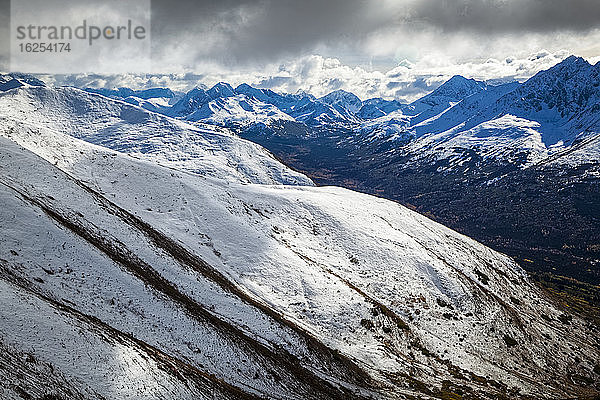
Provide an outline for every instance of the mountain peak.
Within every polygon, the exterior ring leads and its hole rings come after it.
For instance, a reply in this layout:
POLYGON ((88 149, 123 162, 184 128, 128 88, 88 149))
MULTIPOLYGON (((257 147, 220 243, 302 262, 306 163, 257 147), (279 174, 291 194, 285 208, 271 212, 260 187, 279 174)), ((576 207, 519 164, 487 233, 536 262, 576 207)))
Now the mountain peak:
POLYGON ((584 58, 573 55, 571 55, 558 64, 556 65, 577 65, 577 64, 581 65, 585 64, 590 65, 584 58))
POLYGON ((423 98, 440 97, 444 97, 453 100, 461 100, 486 88, 487 84, 484 82, 466 78, 460 75, 454 75, 435 90, 423 98))
POLYGON ((572 55, 547 70, 541 71, 531 78, 525 83, 529 84, 538 85, 542 82, 546 82, 546 85, 554 85, 555 80, 559 80, 564 83, 571 82, 570 87, 577 87, 581 85, 585 86, 585 82, 591 78, 594 67, 588 61, 581 57, 574 56, 572 55))
POLYGON ((241 83, 243 84, 238 85, 234 90, 236 94, 243 94, 249 97, 252 97, 263 100, 266 97, 265 92, 263 89, 258 89, 246 83, 241 83))
POLYGON ((193 97, 204 96, 206 95, 206 91, 204 88, 196 86, 186 94, 186 97, 193 97))
POLYGON ((314 99, 315 97, 307 91, 303 89, 298 89, 294 95, 297 96, 301 97, 305 97, 309 98, 314 99))
MULTIPOLYGON (((569 76, 582 73, 586 74, 592 66, 588 61, 581 57, 573 56, 573 55, 568 57, 559 63, 548 69, 537 74, 538 75, 566 74, 569 76)), ((566 76, 562 78, 568 78, 566 76)))
POLYGON ((479 81, 472 78, 467 78, 461 75, 454 75, 448 80, 443 84, 439 87, 447 86, 446 87, 452 86, 453 87, 481 87, 485 86, 485 82, 479 81))
POLYGON ((256 90, 255 88, 250 85, 246 83, 241 83, 243 84, 238 85, 235 89, 236 92, 240 92, 244 93, 244 92, 252 90, 256 90))
POLYGON ((211 98, 226 97, 230 97, 235 95, 235 93, 231 85, 225 82, 220 82, 216 84, 213 87, 207 91, 207 93, 211 98))
POLYGON ((327 95, 323 96, 324 97, 335 95, 336 96, 355 96, 354 94, 345 90, 341 89, 338 89, 331 92, 327 95))
POLYGON ((469 79, 461 75, 458 74, 453 76, 445 83, 454 83, 463 82, 476 81, 473 79, 469 79))
POLYGON ((319 101, 323 103, 327 104, 335 108, 340 112, 345 113, 355 113, 359 111, 362 106, 362 101, 355 94, 345 91, 341 89, 338 89, 320 98, 319 101))
POLYGON ((361 103, 361 100, 354 94, 350 92, 340 89, 338 89, 318 99, 324 102, 330 104, 342 101, 345 102, 354 104, 361 103))

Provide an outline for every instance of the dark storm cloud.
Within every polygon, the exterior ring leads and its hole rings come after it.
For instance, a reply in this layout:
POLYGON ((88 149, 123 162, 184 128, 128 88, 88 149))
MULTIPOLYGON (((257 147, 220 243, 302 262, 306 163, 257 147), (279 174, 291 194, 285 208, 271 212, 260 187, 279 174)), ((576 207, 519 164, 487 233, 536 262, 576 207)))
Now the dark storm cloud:
POLYGON ((255 61, 269 62, 287 56, 318 50, 319 46, 325 45, 341 53, 358 45, 373 32, 401 28, 406 32, 417 32, 421 29, 432 29, 447 32, 476 32, 489 35, 527 32, 531 33, 564 31, 581 32, 600 27, 600 0, 399 0, 394 3, 377 0, 207 0, 153 0, 153 38, 159 50, 166 51, 176 40, 196 40, 197 57, 234 64, 255 61))
POLYGON ((560 31, 582 32, 600 28, 600 0, 422 0, 415 3, 406 18, 407 21, 418 21, 450 32, 470 30, 487 34, 532 32, 542 33, 560 31))
MULTIPOLYGON (((454 33, 476 33, 478 38, 500 37, 508 33, 540 33, 571 32, 581 36, 593 29, 600 28, 600 0, 152 0, 152 28, 153 56, 157 66, 168 68, 168 63, 190 69, 207 61, 218 65, 239 68, 280 62, 287 59, 296 59, 308 54, 320 54, 341 59, 346 64, 366 64, 372 55, 393 58, 397 54, 403 54, 403 43, 416 48, 443 47, 446 39, 452 39, 454 33), (439 39, 419 33, 442 32, 448 36, 439 39), (374 39, 374 33, 383 33, 379 39, 374 39)), ((0 70, 8 55, 8 0, 0 0, 0 70)), ((457 52, 449 46, 448 53, 457 52)))
POLYGON ((204 40, 219 38, 219 43, 209 43, 213 48, 210 55, 214 57, 235 62, 242 62, 246 60, 268 60, 283 55, 294 55, 304 51, 310 51, 320 44, 333 43, 341 45, 350 44, 380 27, 391 23, 392 17, 381 10, 373 1, 363 0, 244 0, 204 1, 179 0, 153 0, 152 5, 153 40, 158 41, 159 45, 167 44, 174 39, 196 33, 195 39, 199 49, 208 45, 204 40))

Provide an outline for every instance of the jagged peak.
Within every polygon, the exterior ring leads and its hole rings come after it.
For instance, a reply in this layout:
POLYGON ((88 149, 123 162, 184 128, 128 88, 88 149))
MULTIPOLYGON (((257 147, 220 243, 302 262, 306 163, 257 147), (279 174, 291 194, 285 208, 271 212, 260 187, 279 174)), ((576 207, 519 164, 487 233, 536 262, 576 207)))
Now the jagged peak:
POLYGON ((457 100, 473 94, 485 89, 487 86, 486 82, 480 81, 470 78, 466 78, 460 75, 455 75, 453 76, 424 98, 433 97, 448 97, 457 100))
POLYGON ((298 89, 295 94, 295 95, 311 97, 312 96, 309 92, 304 89, 298 89))
POLYGON ((355 96, 354 94, 345 90, 341 89, 338 89, 331 92, 324 96, 322 96, 322 98, 334 95, 341 95, 346 96, 348 95, 355 96))
POLYGON ((456 74, 446 81, 446 83, 466 82, 475 82, 475 80, 471 78, 472 79, 470 79, 458 74, 456 74))
POLYGON ((485 82, 476 80, 472 78, 467 78, 461 75, 454 75, 448 80, 443 84, 439 87, 458 86, 469 86, 476 87, 485 86, 485 82))
POLYGON ((234 90, 230 84, 225 82, 220 82, 211 87, 207 92, 207 94, 214 98, 215 97, 230 97, 235 95, 235 91, 234 90))
POLYGON ((268 90, 256 88, 246 83, 242 83, 235 88, 234 91, 237 94, 244 94, 250 96, 260 96, 264 95, 270 91, 268 90))
POLYGON ((246 83, 241 83, 243 84, 238 85, 235 89, 236 92, 252 90, 259 90, 261 89, 257 89, 246 83))
POLYGON ((586 59, 572 55, 550 68, 539 72, 531 78, 525 82, 524 87, 526 88, 532 85, 537 85, 549 79, 551 81, 559 80, 566 81, 572 80, 579 81, 588 74, 595 68, 586 59))
POLYGON ((592 65, 589 62, 582 57, 571 55, 556 65, 575 65, 579 64, 584 65, 592 65))
POLYGON ((584 71, 592 68, 592 66, 586 59, 572 55, 562 61, 558 63, 552 67, 535 75, 544 75, 557 73, 561 73, 567 71, 584 71))
POLYGON ((342 99, 348 100, 354 102, 361 102, 360 98, 353 93, 346 91, 342 89, 338 89, 338 90, 333 91, 326 95, 318 99, 320 100, 328 102, 332 101, 336 101, 342 99))
POLYGON ((194 97, 198 95, 199 94, 206 94, 206 90, 205 88, 200 86, 196 86, 188 92, 187 93, 185 97, 194 97))
POLYGON ((319 102, 327 104, 335 108, 340 108, 350 112, 357 112, 362 106, 362 102, 360 98, 354 94, 341 89, 338 89, 318 99, 319 102))

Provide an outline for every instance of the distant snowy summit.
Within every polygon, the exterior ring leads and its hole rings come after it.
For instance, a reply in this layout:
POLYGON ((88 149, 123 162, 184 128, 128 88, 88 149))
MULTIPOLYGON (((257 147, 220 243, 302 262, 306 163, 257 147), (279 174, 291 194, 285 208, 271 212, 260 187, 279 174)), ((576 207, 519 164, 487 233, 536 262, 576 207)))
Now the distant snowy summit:
POLYGON ((258 89, 246 84, 233 88, 229 84, 221 82, 209 89, 198 87, 180 96, 176 102, 172 100, 175 96, 161 93, 156 89, 137 91, 125 88, 110 90, 86 88, 87 91, 115 98, 121 98, 150 110, 160 112, 170 116, 190 121, 198 121, 239 128, 260 124, 269 126, 280 121, 293 121, 312 127, 330 124, 342 127, 359 124, 361 119, 375 113, 387 113, 398 110, 403 105, 399 102, 374 99, 364 102, 353 94, 342 90, 335 91, 319 99, 302 91, 295 94, 281 94, 268 89, 258 89), (142 102, 153 99, 168 99, 166 106, 158 107, 142 102))

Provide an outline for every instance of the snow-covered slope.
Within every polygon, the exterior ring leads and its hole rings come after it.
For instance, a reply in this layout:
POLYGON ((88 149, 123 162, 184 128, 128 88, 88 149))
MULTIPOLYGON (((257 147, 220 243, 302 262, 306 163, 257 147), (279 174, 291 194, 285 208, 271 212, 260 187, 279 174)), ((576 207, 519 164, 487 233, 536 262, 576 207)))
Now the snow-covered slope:
MULTIPOLYGON (((18 353, 25 352, 56 371, 49 376, 61 374, 73 383, 78 393, 89 388, 104 398, 212 398, 213 392, 221 398, 251 398, 247 395, 237 396, 229 385, 236 385, 242 393, 267 393, 276 398, 298 398, 309 392, 315 380, 315 398, 330 398, 337 392, 304 368, 289 364, 302 355, 330 368, 307 349, 309 339, 243 300, 245 292, 226 285, 220 275, 196 257, 186 253, 177 242, 161 235, 77 181, 70 178, 37 157, 2 138, 2 269, 3 299, 2 343, 18 353), (287 347, 300 353, 287 355, 285 350, 273 348, 274 344, 287 347)), ((153 167, 143 163, 116 166, 119 156, 103 150, 87 151, 69 141, 50 142, 46 135, 47 156, 53 153, 75 162, 72 167, 94 174, 102 168, 119 172, 119 176, 135 176, 141 198, 155 195, 147 185, 163 187, 160 191, 166 196, 173 170, 162 170, 159 179, 144 182, 135 165, 150 171, 153 167), (103 166, 85 162, 87 158, 102 160, 103 166), (72 158, 69 150, 77 150, 82 159, 72 158)), ((188 225, 189 238, 201 239, 198 229, 188 225)), ((41 376, 42 386, 36 390, 52 390, 41 376)), ((24 381, 26 391, 36 383, 24 381)), ((22 368, 19 361, 7 369, 22 368)), ((39 138, 40 132, 29 132, 39 138)))
POLYGON ((567 146, 592 131, 598 131, 600 127, 600 63, 592 65, 582 58, 572 56, 548 70, 540 72, 518 88, 499 99, 489 112, 494 113, 510 113, 520 117, 540 122, 544 142, 548 147, 557 144, 567 146))
POLYGON ((273 184, 289 184, 312 185, 311 181, 303 175, 284 166, 262 147, 241 139, 225 130, 206 125, 193 125, 150 112, 123 102, 92 94, 73 88, 51 88, 42 87, 25 87, 0 93, 0 115, 4 118, 25 123, 31 126, 48 128, 143 159, 148 159, 166 166, 181 169, 199 174, 246 182, 273 184))
POLYGON ((342 90, 337 90, 322 97, 318 99, 322 102, 328 104, 332 106, 342 114, 346 113, 352 115, 358 112, 361 108, 363 104, 361 100, 357 96, 352 93, 342 90))
POLYGON ((196 110, 184 118, 189 121, 198 121, 219 126, 226 126, 241 129, 258 124, 269 126, 276 122, 285 121, 294 121, 294 118, 284 113, 274 106, 243 95, 221 97, 206 103, 196 110))
POLYGON ((366 120, 381 117, 390 113, 401 109, 407 106, 396 100, 385 100, 381 98, 373 98, 363 102, 361 107, 356 116, 366 120))
MULTIPOLYGON (((469 121, 485 110, 492 106, 499 98, 513 91, 519 87, 518 82, 513 82, 496 86, 490 85, 485 86, 485 89, 461 99, 456 105, 433 117, 418 123, 411 121, 413 126, 411 130, 415 132, 415 137, 419 137, 426 134, 438 134, 455 128, 464 130, 469 121)), ((477 123, 486 122, 477 119, 477 123)))
POLYGON ((412 116, 411 124, 414 125, 440 114, 464 99, 485 90, 487 86, 485 82, 481 82, 473 79, 467 79, 461 76, 457 75, 447 81, 431 93, 412 103, 406 108, 405 113, 412 116))
POLYGON ((409 132, 409 128, 411 117, 404 114, 401 110, 397 110, 373 119, 367 120, 361 124, 356 137, 358 143, 367 141, 367 142, 379 139, 401 142, 400 141, 413 138, 412 132, 409 132))
POLYGON ((533 166, 547 157, 554 157, 569 151, 571 146, 596 134, 600 129, 600 64, 593 66, 582 58, 570 57, 546 71, 541 72, 521 85, 516 82, 494 86, 456 76, 430 94, 395 113, 400 117, 393 118, 394 113, 381 116, 363 123, 361 133, 378 132, 381 139, 398 141, 399 152, 403 154, 402 166, 419 166, 424 168, 441 160, 447 160, 447 168, 476 159, 487 162, 521 168, 533 166))
POLYGON ((492 162, 505 163, 517 166, 525 166, 532 165, 547 158, 549 151, 542 141, 542 136, 539 131, 540 124, 536 122, 522 119, 509 114, 493 120, 484 122, 466 131, 457 129, 431 135, 427 135, 409 145, 410 160, 404 167, 413 167, 425 164, 434 164, 442 159, 447 162, 446 166, 440 169, 441 171, 476 160, 480 162, 492 162))
MULTIPOLYGON (((20 108, 0 107, 0 224, 1 346, 0 376, 12 386, 1 385, 5 397, 50 390, 69 390, 74 398, 250 398, 254 396, 283 399, 448 397, 459 393, 476 398, 552 397, 558 398, 595 393, 587 382, 598 378, 591 372, 599 356, 597 339, 584 322, 554 307, 526 277, 523 271, 508 258, 392 202, 338 188, 243 184, 233 168, 229 178, 214 173, 193 174, 177 165, 158 166, 152 158, 139 160, 68 136, 65 132, 88 139, 91 131, 83 116, 96 114, 95 123, 114 118, 113 106, 124 113, 136 111, 149 119, 135 124, 123 146, 145 137, 159 116, 104 98, 70 90, 73 104, 104 104, 96 113, 51 113, 43 104, 64 105, 65 91, 43 89, 51 101, 26 108, 32 90, 19 88, 0 98, 0 104, 19 104, 20 108), (35 379, 18 378, 33 370, 35 379)), ((113 128, 122 135, 121 124, 104 125, 103 135, 113 128)))

